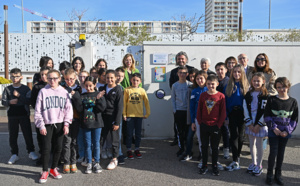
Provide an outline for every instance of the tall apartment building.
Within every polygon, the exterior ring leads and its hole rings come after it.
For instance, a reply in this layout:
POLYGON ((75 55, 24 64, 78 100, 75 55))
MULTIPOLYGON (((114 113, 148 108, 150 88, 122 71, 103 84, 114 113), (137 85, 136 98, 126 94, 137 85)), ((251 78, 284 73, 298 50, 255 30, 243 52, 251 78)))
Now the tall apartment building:
POLYGON ((239 0, 205 0, 205 32, 217 32, 221 33, 228 32, 237 32, 238 30, 239 14, 239 0))
MULTIPOLYGON (((114 27, 118 27, 124 24, 124 26, 129 28, 133 27, 146 26, 147 28, 147 32, 152 34, 169 33, 174 33, 180 31, 182 26, 180 21, 81 21, 80 23, 76 21, 27 21, 27 33, 79 33, 79 28, 81 33, 88 33, 86 34, 94 33, 105 32, 107 28, 114 27)), ((183 28, 183 32, 186 32, 186 28, 183 28)))

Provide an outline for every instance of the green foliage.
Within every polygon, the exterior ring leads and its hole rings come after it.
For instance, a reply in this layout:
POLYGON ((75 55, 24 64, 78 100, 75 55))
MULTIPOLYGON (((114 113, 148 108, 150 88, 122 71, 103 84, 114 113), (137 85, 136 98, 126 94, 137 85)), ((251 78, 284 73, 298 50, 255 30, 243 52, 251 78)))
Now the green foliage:
POLYGON ((125 27, 123 23, 122 24, 122 25, 118 27, 113 27, 107 28, 105 32, 100 34, 100 35, 104 40, 107 44, 112 44, 116 46, 121 45, 130 45, 135 46, 144 44, 143 43, 143 41, 154 41, 157 39, 156 36, 151 36, 151 34, 147 32, 147 28, 146 26, 132 27, 128 29, 128 27, 125 27))

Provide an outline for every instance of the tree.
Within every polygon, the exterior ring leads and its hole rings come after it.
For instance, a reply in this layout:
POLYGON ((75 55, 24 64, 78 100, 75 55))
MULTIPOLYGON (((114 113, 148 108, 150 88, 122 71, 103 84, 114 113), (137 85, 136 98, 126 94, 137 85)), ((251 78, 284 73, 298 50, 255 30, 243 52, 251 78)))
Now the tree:
POLYGON ((191 17, 187 17, 185 14, 181 14, 179 18, 173 17, 172 19, 176 22, 179 27, 177 27, 176 32, 176 34, 178 38, 181 41, 188 40, 190 36, 196 33, 200 26, 202 28, 205 21, 205 17, 203 14, 198 17, 196 13, 191 17))
POLYGON ((88 9, 81 10, 77 10, 73 8, 71 12, 72 13, 68 13, 67 11, 68 17, 69 17, 71 21, 76 22, 77 22, 78 26, 78 34, 82 33, 81 32, 81 21, 84 15, 88 10, 88 9))
POLYGON ((130 45, 135 46, 144 44, 143 43, 143 41, 154 41, 156 40, 156 36, 151 36, 151 34, 147 32, 147 28, 144 24, 144 26, 138 26, 129 28, 124 26, 123 22, 120 26, 116 27, 108 27, 104 33, 100 33, 100 35, 104 40, 107 44, 110 44, 118 46, 119 45, 130 45))

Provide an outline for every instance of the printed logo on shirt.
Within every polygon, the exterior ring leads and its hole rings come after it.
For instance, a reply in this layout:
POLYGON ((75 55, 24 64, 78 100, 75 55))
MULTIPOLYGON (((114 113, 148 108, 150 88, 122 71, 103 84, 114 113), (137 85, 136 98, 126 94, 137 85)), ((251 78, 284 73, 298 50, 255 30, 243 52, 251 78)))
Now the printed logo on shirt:
POLYGON ((206 99, 205 104, 209 115, 210 113, 211 112, 213 108, 216 103, 215 101, 211 100, 207 100, 206 99))
POLYGON ((190 99, 194 99, 195 97, 195 95, 191 95, 190 99))
POLYGON ((87 97, 82 100, 84 108, 87 110, 86 114, 84 118, 84 122, 92 121, 96 120, 95 119, 93 112, 93 108, 95 107, 96 97, 87 97))
POLYGON ((267 105, 267 100, 262 100, 261 109, 265 109, 266 103, 267 105))
POLYGON ((139 104, 141 102, 140 99, 140 94, 136 93, 131 93, 133 94, 130 94, 129 98, 129 102, 133 104, 139 104))
POLYGON ((64 109, 66 102, 66 98, 57 96, 50 96, 45 98, 45 104, 43 104, 43 109, 42 111, 48 110, 52 108, 57 108, 64 109))
POLYGON ((277 110, 271 110, 273 114, 277 116, 277 117, 284 118, 290 118, 288 117, 292 116, 293 112, 294 111, 288 112, 284 110, 275 111, 277 110))

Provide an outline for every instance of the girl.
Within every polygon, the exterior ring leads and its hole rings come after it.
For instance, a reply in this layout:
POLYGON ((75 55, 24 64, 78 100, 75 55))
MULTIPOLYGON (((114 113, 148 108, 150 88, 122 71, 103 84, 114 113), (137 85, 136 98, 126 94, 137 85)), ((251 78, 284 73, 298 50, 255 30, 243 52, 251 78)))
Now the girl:
POLYGON ((107 70, 103 68, 101 68, 98 72, 98 81, 96 85, 97 89, 99 89, 99 87, 103 87, 106 83, 106 72, 107 70))
POLYGON ((231 171, 240 169, 239 163, 239 159, 243 143, 244 126, 243 103, 244 96, 247 92, 249 87, 248 81, 245 74, 243 66, 238 63, 232 70, 228 83, 223 90, 225 90, 226 106, 227 118, 229 118, 229 125, 228 124, 228 120, 224 123, 229 126, 230 136, 230 139, 229 139, 232 151, 233 162, 230 163, 226 168, 226 170, 231 171))
POLYGON ((270 95, 276 95, 277 93, 275 87, 274 89, 274 85, 276 78, 276 74, 269 66, 270 63, 268 57, 265 53, 261 53, 257 55, 254 64, 254 70, 250 72, 248 77, 249 82, 250 82, 252 75, 256 72, 261 72, 264 74, 266 81, 265 85, 270 95))
MULTIPOLYGON (((52 58, 51 58, 47 56, 42 56, 39 63, 40 68, 48 66, 46 67, 50 67, 48 68, 52 69, 54 68, 54 64, 52 58)), ((33 85, 34 85, 39 82, 42 81, 41 78, 40 73, 35 73, 33 79, 33 85)))
POLYGON ((104 125, 101 114, 106 108, 106 102, 103 96, 105 92, 103 91, 99 93, 99 92, 95 90, 96 86, 96 79, 92 77, 87 77, 84 82, 85 87, 87 91, 81 95, 82 102, 83 106, 82 116, 80 117, 84 120, 81 122, 81 126, 83 129, 86 148, 87 168, 85 172, 88 174, 92 173, 93 168, 95 173, 99 173, 103 171, 100 165, 100 143, 101 129, 104 125), (93 154, 95 161, 94 167, 92 164, 92 144, 94 150, 93 154))
POLYGON ((97 70, 98 71, 102 68, 108 69, 107 68, 107 63, 105 59, 101 58, 99 59, 98 59, 95 65, 95 67, 97 70))
POLYGON ((267 102, 268 94, 267 90, 265 86, 265 79, 263 73, 258 72, 253 75, 251 82, 251 87, 245 96, 245 99, 243 103, 244 114, 245 118, 244 119, 246 127, 245 133, 249 136, 250 147, 250 151, 252 159, 252 163, 248 166, 247 172, 256 176, 259 176, 263 171, 262 167, 263 149, 263 138, 267 136, 267 128, 265 123, 263 117, 265 106, 267 102))
POLYGON ((73 69, 77 72, 77 76, 78 75, 80 71, 84 70, 85 66, 83 59, 80 57, 78 56, 74 58, 71 64, 72 64, 73 69))
MULTIPOLYGON (((126 54, 124 57, 122 63, 123 61, 123 68, 125 71, 125 75, 124 79, 121 83, 121 84, 124 89, 130 86, 131 86, 131 84, 130 80, 132 76, 132 74, 137 73, 139 73, 139 70, 135 68, 135 60, 132 54, 126 54)), ((140 84, 139 87, 142 87, 142 84, 140 84)))
POLYGON ((90 76, 95 78, 98 79, 98 71, 96 67, 92 67, 90 70, 90 76))
POLYGON ((188 161, 192 159, 192 154, 193 138, 195 133, 195 131, 198 139, 200 153, 199 156, 199 162, 201 158, 201 147, 200 132, 200 128, 197 122, 196 117, 198 105, 199 97, 200 99, 200 94, 207 91, 208 90, 206 86, 205 85, 207 77, 208 76, 206 72, 201 70, 196 73, 195 76, 193 83, 193 90, 190 89, 191 93, 189 97, 190 99, 188 100, 190 104, 189 105, 191 125, 188 130, 187 139, 187 146, 185 154, 179 159, 182 161, 188 161))
POLYGON ((284 185, 283 181, 281 177, 281 169, 284 157, 285 148, 289 138, 291 137, 291 133, 295 130, 298 122, 298 107, 296 99, 292 98, 288 94, 291 85, 289 81, 286 77, 281 77, 275 80, 275 87, 278 93, 278 96, 271 96, 268 100, 265 110, 264 119, 268 127, 268 133, 270 149, 270 153, 268 159, 268 165, 266 183, 272 185, 273 170, 276 158, 275 176, 275 180, 278 185, 284 185))
POLYGON ((59 71, 55 70, 50 70, 47 75, 48 86, 46 84, 45 88, 41 89, 38 95, 35 108, 35 124, 37 128, 39 128, 40 133, 42 136, 43 145, 42 152, 42 156, 43 170, 42 175, 39 181, 41 183, 46 183, 48 176, 48 165, 50 157, 51 144, 52 142, 52 148, 53 158, 51 167, 50 171, 50 175, 56 179, 62 178, 61 174, 57 170, 58 163, 60 156, 62 148, 62 142, 64 135, 68 134, 69 130, 69 126, 72 122, 73 116, 73 110, 69 94, 64 88, 59 85, 60 77, 59 71))
POLYGON ((235 57, 231 56, 229 57, 225 60, 225 64, 228 71, 227 70, 226 76, 229 77, 230 77, 231 72, 234 66, 237 65, 237 61, 235 57))

